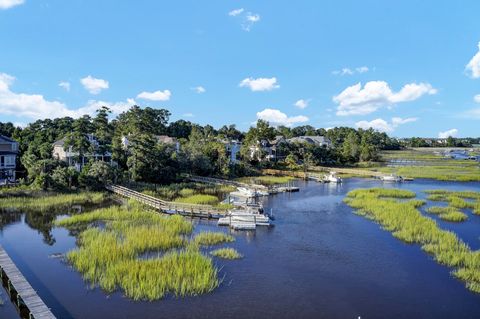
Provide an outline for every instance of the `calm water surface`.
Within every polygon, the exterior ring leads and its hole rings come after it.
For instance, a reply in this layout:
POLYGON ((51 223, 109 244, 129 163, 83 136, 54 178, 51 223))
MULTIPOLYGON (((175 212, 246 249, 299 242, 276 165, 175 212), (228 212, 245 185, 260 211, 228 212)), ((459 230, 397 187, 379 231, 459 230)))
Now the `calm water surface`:
MULTIPOLYGON (((222 285, 211 294, 186 298, 169 298, 155 302, 132 302, 118 293, 107 295, 99 289, 90 289, 79 274, 61 260, 51 255, 65 252, 75 247, 75 238, 64 228, 55 228, 49 231, 50 218, 19 215, 8 216, 0 233, 0 242, 42 298, 59 318, 356 318, 480 318, 480 296, 469 292, 462 283, 451 277, 449 269, 437 264, 417 246, 402 243, 374 223, 354 214, 351 208, 341 202, 348 191, 359 187, 394 186, 376 181, 363 179, 349 179, 342 185, 299 182, 300 192, 269 197, 265 202, 266 209, 272 209, 276 217, 274 228, 260 228, 255 232, 242 232, 234 233, 238 240, 232 244, 246 257, 236 261, 216 260, 224 279, 222 285)), ((468 212, 469 221, 458 224, 439 221, 440 227, 454 231, 474 249, 480 249, 480 216, 475 216, 468 212)), ((463 183, 417 180, 395 186, 415 191, 421 199, 426 196, 420 191, 436 188, 480 191, 480 183, 463 183)), ((15 318, 17 314, 9 302, 0 307, 0 318, 15 318)), ((214 223, 193 221, 198 224, 197 230, 218 230, 214 223)))

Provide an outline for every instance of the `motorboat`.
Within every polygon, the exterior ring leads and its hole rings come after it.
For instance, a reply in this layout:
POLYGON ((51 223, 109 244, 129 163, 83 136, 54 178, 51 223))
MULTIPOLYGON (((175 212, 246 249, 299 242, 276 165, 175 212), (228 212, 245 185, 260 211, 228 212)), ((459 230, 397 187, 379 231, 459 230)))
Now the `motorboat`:
POLYGON ((393 174, 389 174, 391 175, 386 175, 380 176, 380 180, 388 182, 399 182, 403 181, 403 178, 400 176, 393 174))
POLYGON ((241 194, 246 197, 255 197, 257 196, 257 192, 254 190, 244 187, 237 187, 237 188, 240 193, 241 194))
POLYGON ((338 176, 337 177, 336 172, 330 172, 329 174, 324 176, 323 181, 325 182, 338 183, 342 183, 342 179, 338 176))

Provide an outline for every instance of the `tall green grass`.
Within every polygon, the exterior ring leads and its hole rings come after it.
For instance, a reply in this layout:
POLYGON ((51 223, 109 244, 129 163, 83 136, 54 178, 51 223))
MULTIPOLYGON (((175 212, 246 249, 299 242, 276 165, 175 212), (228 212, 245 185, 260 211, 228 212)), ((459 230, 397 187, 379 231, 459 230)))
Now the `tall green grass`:
POLYGON ((95 204, 102 203, 107 197, 107 193, 97 192, 81 192, 77 193, 68 194, 46 193, 40 193, 35 196, 5 197, 0 199, 0 209, 25 209, 43 211, 58 207, 65 207, 78 204, 95 204))
POLYGON ((78 248, 67 253, 66 259, 93 287, 98 286, 107 292, 112 292, 118 289, 123 290, 126 296, 135 300, 157 300, 169 294, 177 296, 197 295, 213 291, 219 284, 218 271, 211 258, 201 253, 200 246, 234 241, 234 237, 221 233, 200 233, 190 241, 189 237, 193 230, 192 224, 179 215, 168 216, 145 210, 141 205, 130 202, 128 206, 105 208, 56 221, 57 226, 74 227, 82 224, 91 226, 79 234, 78 241, 78 248))
POLYGON ((406 201, 402 199, 412 193, 407 191, 398 190, 397 198, 403 200, 393 199, 392 190, 374 189, 357 189, 347 194, 344 201, 350 206, 356 209, 356 213, 378 223, 395 237, 405 242, 421 245, 422 249, 433 256, 438 263, 455 268, 454 275, 466 283, 466 287, 475 292, 480 293, 480 252, 471 250, 467 245, 452 232, 440 229, 434 220, 422 215, 418 209, 419 202, 414 200, 406 201))
POLYGON ((194 237, 194 242, 199 245, 204 246, 211 246, 216 245, 222 243, 232 242, 234 241, 234 237, 230 235, 228 235, 222 232, 204 232, 199 234, 194 237))
POLYGON ((243 257, 238 251, 232 248, 219 248, 221 249, 217 249, 210 252, 210 254, 216 257, 226 259, 238 259, 243 257))
POLYGON ((437 214, 442 220, 454 222, 459 222, 464 221, 468 219, 468 216, 454 207, 450 207, 432 206, 434 207, 429 207, 426 211, 432 214, 437 214))

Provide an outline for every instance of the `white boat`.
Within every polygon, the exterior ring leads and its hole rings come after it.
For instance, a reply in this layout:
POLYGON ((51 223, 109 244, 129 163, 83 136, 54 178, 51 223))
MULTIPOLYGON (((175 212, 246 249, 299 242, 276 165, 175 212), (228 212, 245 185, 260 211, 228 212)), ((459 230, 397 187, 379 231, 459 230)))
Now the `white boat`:
POLYGON ((231 225, 235 223, 250 223, 256 225, 266 226, 270 225, 270 220, 269 216, 263 214, 258 212, 252 211, 234 210, 230 211, 229 215, 225 217, 219 219, 217 225, 231 225))
POLYGON ((324 176, 323 181, 324 179, 324 182, 341 183, 342 183, 342 179, 336 175, 336 172, 330 172, 329 174, 324 176))
POLYGON ((399 182, 403 181, 403 178, 394 174, 389 174, 391 175, 384 175, 380 177, 380 180, 388 182, 399 182))
POLYGON ((255 197, 257 196, 257 192, 255 190, 249 189, 245 187, 237 187, 238 190, 243 196, 248 197, 255 197))

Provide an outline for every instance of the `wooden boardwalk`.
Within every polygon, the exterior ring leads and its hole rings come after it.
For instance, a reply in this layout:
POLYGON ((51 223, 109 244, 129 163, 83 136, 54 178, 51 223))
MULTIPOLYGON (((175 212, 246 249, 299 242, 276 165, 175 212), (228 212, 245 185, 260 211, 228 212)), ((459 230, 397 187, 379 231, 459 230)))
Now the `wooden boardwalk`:
POLYGON ((105 187, 112 192, 125 197, 137 200, 138 201, 157 210, 170 214, 178 214, 183 216, 203 218, 210 218, 217 219, 225 216, 228 212, 224 209, 218 209, 209 205, 199 205, 165 201, 152 196, 147 195, 119 185, 110 185, 105 187))
POLYGON ((265 186, 257 184, 251 184, 239 182, 237 181, 224 179, 207 177, 197 176, 189 176, 188 179, 195 182, 214 184, 224 185, 228 185, 236 187, 243 187, 256 190, 265 190, 269 188, 265 186))
POLYGON ((25 306, 28 310, 30 319, 49 319, 56 318, 48 307, 44 303, 18 269, 1 245, 0 246, 0 277, 3 283, 10 294, 16 301, 19 308, 25 306))

